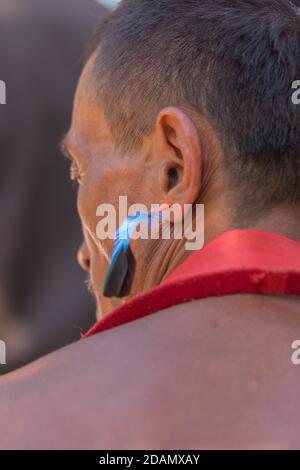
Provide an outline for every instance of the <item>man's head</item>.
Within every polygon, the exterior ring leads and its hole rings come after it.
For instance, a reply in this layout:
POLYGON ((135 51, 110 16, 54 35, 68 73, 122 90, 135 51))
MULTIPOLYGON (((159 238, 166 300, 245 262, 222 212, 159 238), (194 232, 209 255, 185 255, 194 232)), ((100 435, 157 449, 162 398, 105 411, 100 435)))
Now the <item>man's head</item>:
MULTIPOLYGON (((242 0, 234 2, 227 0, 124 0, 119 7, 94 35, 92 52, 83 72, 76 95, 72 127, 67 139, 68 149, 74 160, 73 177, 79 173, 81 181, 78 196, 78 206, 83 225, 86 244, 81 251, 81 264, 88 265, 97 299, 102 301, 106 312, 113 306, 100 298, 103 281, 112 247, 111 240, 101 244, 96 235, 96 208, 102 201, 117 206, 120 194, 128 196, 129 204, 142 203, 148 206, 168 200, 182 204, 206 203, 206 221, 212 233, 234 226, 249 226, 275 206, 296 206, 300 204, 300 107, 292 103, 292 83, 300 77, 300 0, 242 0)), ((142 241, 136 244, 137 272, 132 294, 153 286, 183 257, 179 241, 142 241)))

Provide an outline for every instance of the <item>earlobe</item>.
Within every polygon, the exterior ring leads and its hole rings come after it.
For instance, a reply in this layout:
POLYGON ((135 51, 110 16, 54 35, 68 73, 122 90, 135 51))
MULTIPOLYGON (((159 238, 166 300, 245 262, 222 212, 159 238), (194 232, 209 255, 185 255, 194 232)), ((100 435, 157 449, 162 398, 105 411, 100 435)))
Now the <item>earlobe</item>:
POLYGON ((161 159, 159 179, 160 179, 160 187, 164 198, 182 205, 187 204, 193 204, 197 199, 200 191, 202 164, 202 155, 199 136, 195 125, 190 117, 183 111, 178 108, 172 107, 162 109, 158 116, 156 124, 156 141, 158 155, 163 156, 161 159))

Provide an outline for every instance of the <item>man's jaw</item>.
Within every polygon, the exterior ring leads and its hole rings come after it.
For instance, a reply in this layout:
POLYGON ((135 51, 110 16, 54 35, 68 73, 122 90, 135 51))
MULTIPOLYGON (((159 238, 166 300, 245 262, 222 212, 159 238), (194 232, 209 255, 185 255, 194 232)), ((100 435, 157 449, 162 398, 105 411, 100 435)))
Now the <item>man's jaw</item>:
POLYGON ((87 286, 88 291, 92 296, 94 299, 96 303, 97 308, 96 309, 96 319, 99 320, 103 317, 103 312, 100 300, 97 296, 94 289, 93 284, 89 273, 88 276, 85 282, 87 286))

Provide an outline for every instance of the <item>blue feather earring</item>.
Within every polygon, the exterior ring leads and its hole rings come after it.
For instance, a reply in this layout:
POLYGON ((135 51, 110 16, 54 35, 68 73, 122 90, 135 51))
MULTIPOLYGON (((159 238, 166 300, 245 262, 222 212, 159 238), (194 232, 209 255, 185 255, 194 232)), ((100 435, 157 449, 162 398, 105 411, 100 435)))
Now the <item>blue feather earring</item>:
POLYGON ((111 261, 105 279, 103 293, 104 297, 122 297, 126 296, 130 293, 131 287, 135 272, 136 262, 130 246, 131 239, 138 225, 151 224, 151 226, 157 224, 163 220, 163 211, 170 208, 171 204, 165 203, 155 210, 150 212, 139 212, 125 219, 115 234, 114 241, 114 248, 111 261))

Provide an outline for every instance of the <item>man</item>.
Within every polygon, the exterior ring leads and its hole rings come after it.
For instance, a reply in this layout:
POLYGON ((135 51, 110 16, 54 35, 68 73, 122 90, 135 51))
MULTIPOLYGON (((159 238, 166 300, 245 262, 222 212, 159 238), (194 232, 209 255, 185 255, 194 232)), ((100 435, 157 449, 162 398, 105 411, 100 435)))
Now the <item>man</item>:
POLYGON ((300 74, 300 25, 299 2, 283 0, 198 1, 174 0, 127 0, 121 5, 94 37, 92 52, 81 76, 76 95, 71 128, 64 142, 65 151, 72 160, 71 178, 79 182, 78 205, 85 240, 79 252, 79 262, 89 272, 101 319, 85 339, 12 374, 0 382, 0 423, 18 422, 17 428, 1 427, 0 442, 3 448, 273 448, 299 448, 299 370, 291 361, 291 345, 300 333, 300 224, 298 215, 300 207, 300 108, 292 104, 292 84, 300 74), (129 205, 137 202, 145 204, 205 204, 205 247, 192 255, 184 249, 186 240, 135 240, 131 246, 136 262, 134 278, 127 297, 103 297, 103 286, 113 248, 112 240, 99 240, 96 233, 98 204, 105 202, 117 208, 119 195, 127 195, 129 205))

